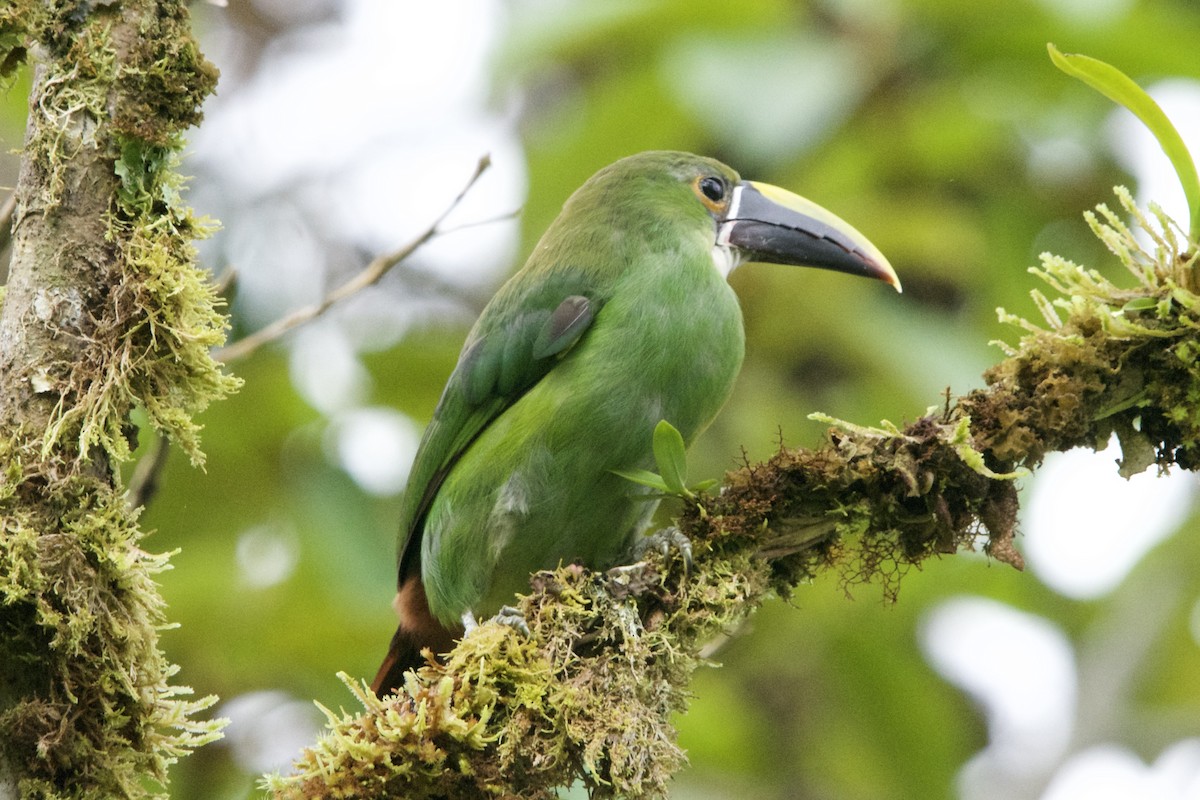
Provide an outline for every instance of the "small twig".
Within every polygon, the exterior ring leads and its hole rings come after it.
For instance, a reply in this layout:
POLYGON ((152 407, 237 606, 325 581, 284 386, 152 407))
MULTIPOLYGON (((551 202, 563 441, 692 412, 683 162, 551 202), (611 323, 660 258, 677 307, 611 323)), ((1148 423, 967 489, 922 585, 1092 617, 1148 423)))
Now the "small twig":
POLYGON ((213 281, 214 290, 220 296, 225 298, 228 303, 229 298, 228 295, 236 286, 238 278, 238 272, 233 266, 226 266, 220 273, 216 275, 213 281))
POLYGON ((4 251, 10 242, 12 235, 12 227, 16 206, 16 192, 12 191, 0 206, 0 254, 4 251))
POLYGON ((130 508, 137 509, 146 506, 158 491, 160 477, 171 450, 164 435, 156 434, 147 454, 138 461, 130 478, 127 494, 127 503, 130 508))
POLYGON ((482 219, 467 221, 454 226, 449 227, 439 228, 438 234, 443 235, 459 232, 468 229, 515 219, 520 215, 523 208, 519 207, 511 211, 482 219))
POLYGON ((440 226, 451 212, 459 205, 467 193, 490 166, 490 156, 485 155, 479 161, 475 171, 464 187, 449 205, 426 230, 400 249, 373 259, 366 267, 349 280, 332 291, 318 303, 298 310, 278 320, 232 344, 217 350, 214 354, 216 360, 226 363, 245 357, 264 345, 281 337, 288 332, 319 317, 335 304, 378 282, 389 271, 436 235, 444 232, 440 226))

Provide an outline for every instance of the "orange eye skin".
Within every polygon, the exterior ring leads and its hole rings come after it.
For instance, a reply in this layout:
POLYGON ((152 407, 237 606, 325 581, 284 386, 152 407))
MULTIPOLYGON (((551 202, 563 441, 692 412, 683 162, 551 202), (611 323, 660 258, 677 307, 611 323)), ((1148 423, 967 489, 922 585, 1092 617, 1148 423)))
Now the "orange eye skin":
POLYGON ((694 193, 710 212, 718 215, 723 213, 728 205, 728 189, 724 181, 716 177, 703 175, 698 177, 693 181, 692 186, 694 193))

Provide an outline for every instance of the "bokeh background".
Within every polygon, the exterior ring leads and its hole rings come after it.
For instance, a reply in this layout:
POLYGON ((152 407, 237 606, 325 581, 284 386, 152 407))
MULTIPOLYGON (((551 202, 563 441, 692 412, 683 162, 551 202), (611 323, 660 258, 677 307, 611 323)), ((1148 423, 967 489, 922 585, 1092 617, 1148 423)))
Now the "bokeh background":
MULTIPOLYGON (((869 235, 901 273, 906 293, 833 274, 752 264, 733 275, 748 325, 748 359, 732 402, 690 455, 695 477, 718 477, 741 459, 821 442, 822 426, 805 418, 816 409, 865 424, 913 419, 944 396, 981 386, 980 373, 1002 354, 988 342, 1019 335, 996 321, 997 305, 1033 318, 1028 270, 1047 249, 1115 276, 1121 269, 1090 235, 1080 216, 1121 182, 1183 218, 1181 196, 1161 155, 1129 116, 1051 67, 1045 42, 1113 62, 1151 89, 1200 153, 1200 12, 1194 0, 763 0, 235 0, 193 6, 205 53, 222 69, 222 82, 188 148, 189 201, 224 225, 201 249, 206 267, 238 274, 231 300, 234 339, 326 294, 378 254, 405 244, 446 208, 486 152, 494 163, 440 237, 374 287, 288 338, 232 365, 246 387, 204 415, 207 470, 172 456, 143 518, 150 550, 180 550, 160 583, 177 627, 162 638, 183 682, 222 699, 215 713, 233 719, 225 738, 174 769, 173 798, 256 797, 256 775, 282 768, 323 722, 313 699, 333 709, 354 704, 334 673, 371 677, 391 633, 396 516, 409 461, 468 327, 494 288, 519 264, 569 193, 603 164, 646 148, 684 149, 717 156, 751 177, 791 188, 827 206, 869 235)), ((943 558, 905 576, 894 606, 873 586, 847 586, 833 575, 763 608, 697 677, 691 711, 677 722, 692 764, 673 785, 672 798, 1021 799, 1200 798, 1200 546, 1193 474, 1118 479, 1112 451, 1055 457, 1023 487, 1025 574, 972 555, 943 558)), ((0 99, 0 143, 9 151, 21 143, 27 79, 0 99)), ((15 182, 15 155, 0 162, 2 184, 15 182)))

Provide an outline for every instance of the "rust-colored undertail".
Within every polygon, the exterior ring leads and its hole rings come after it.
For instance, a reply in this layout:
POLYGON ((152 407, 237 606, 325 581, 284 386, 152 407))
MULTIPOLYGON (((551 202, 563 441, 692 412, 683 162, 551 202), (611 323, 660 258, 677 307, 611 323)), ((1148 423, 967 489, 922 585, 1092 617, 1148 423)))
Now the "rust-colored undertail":
POLYGON ((401 620, 390 644, 388 652, 375 677, 371 688, 379 697, 394 692, 404 684, 403 675, 408 670, 417 668, 426 663, 421 651, 426 648, 437 654, 449 651, 463 634, 461 627, 448 628, 439 623, 430 613, 423 585, 419 576, 415 575, 402 582, 392 604, 401 620))

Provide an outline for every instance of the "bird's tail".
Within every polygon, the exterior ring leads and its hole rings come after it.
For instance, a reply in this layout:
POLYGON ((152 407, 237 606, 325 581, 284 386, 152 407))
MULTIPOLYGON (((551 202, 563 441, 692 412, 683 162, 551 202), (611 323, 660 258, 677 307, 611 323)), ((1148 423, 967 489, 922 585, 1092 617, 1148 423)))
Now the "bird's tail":
POLYGON ((447 628, 437 621, 430 613, 423 585, 419 579, 414 577, 402 582, 393 604, 401 621, 391 641, 387 654, 380 667, 372 684, 372 689, 378 697, 393 692, 403 686, 405 671, 416 669, 427 662, 423 651, 428 648, 435 654, 448 652, 463 632, 461 628, 447 628))
POLYGON ((401 626, 393 636, 387 653, 370 687, 376 695, 381 697, 394 692, 404 684, 404 672, 417 668, 426 662, 422 653, 423 645, 401 626))

